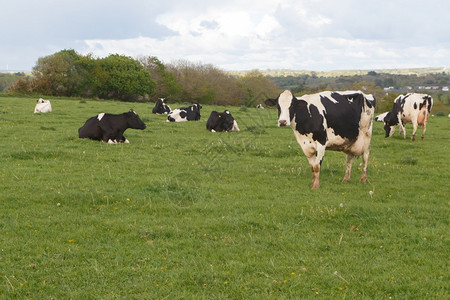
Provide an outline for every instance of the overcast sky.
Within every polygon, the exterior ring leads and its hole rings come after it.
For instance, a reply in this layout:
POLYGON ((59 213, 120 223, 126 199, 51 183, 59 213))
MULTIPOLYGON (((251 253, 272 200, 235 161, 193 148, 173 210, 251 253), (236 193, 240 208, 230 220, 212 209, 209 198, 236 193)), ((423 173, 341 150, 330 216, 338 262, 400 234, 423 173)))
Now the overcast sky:
POLYGON ((64 49, 73 49, 82 55, 90 53, 97 57, 104 57, 110 54, 122 54, 133 57, 144 56, 155 56, 165 63, 181 60, 213 65, 224 70, 275 69, 301 69, 319 71, 329 70, 428 67, 450 67, 450 0, 259 0, 255 1, 237 0, 81 0, 74 1, 54 0, 13 0, 0 3, 0 70, 31 70, 39 58, 53 54, 64 49))

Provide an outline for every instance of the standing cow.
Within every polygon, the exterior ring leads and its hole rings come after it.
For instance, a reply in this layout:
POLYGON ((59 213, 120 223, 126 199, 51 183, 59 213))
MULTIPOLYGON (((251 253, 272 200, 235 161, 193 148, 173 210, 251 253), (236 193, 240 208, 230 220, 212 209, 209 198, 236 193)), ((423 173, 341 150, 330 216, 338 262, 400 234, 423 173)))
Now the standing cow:
POLYGON ((389 137, 393 135, 395 131, 396 125, 399 125, 403 133, 405 140, 406 138, 406 132, 405 123, 412 123, 413 127, 413 132, 411 137, 411 141, 414 141, 418 125, 422 125, 422 134, 421 138, 423 141, 427 123, 433 105, 433 101, 432 97, 426 94, 408 93, 408 94, 399 96, 395 99, 392 111, 377 116, 377 121, 383 121, 385 124, 384 128, 386 133, 385 138, 389 137))
POLYGON ((360 182, 365 182, 367 178, 367 168, 369 160, 370 146, 372 131, 372 122, 375 104, 375 98, 371 95, 367 95, 359 91, 333 92, 323 92, 311 95, 305 95, 297 99, 290 91, 286 90, 276 99, 268 99, 264 102, 269 106, 278 105, 278 126, 291 126, 297 141, 308 159, 312 173, 312 188, 316 189, 320 187, 319 178, 321 164, 326 149, 347 153, 347 166, 343 182, 350 181, 352 163, 354 156, 363 156, 363 168, 360 182))
POLYGON ((159 98, 156 102, 154 107, 152 111, 153 114, 169 114, 171 110, 169 106, 165 103, 165 99, 163 98, 159 98))
POLYGON ((220 132, 227 131, 225 132, 234 131, 240 131, 238 126, 237 123, 228 110, 226 110, 222 113, 218 113, 217 111, 212 111, 209 118, 208 119, 206 125, 207 130, 211 131, 212 132, 220 132))
POLYGON ((41 98, 37 100, 37 104, 35 106, 34 113, 48 113, 52 111, 52 109, 51 104, 49 100, 45 100, 41 98))
POLYGON ((78 130, 79 138, 89 138, 95 140, 101 140, 110 144, 123 142, 126 143, 130 143, 123 135, 124 131, 129 128, 142 130, 146 128, 145 124, 132 109, 130 111, 122 114, 114 114, 102 113, 87 120, 83 126, 78 130))
POLYGON ((177 122, 192 121, 196 121, 200 120, 201 117, 200 110, 202 107, 199 103, 196 103, 191 106, 187 107, 184 107, 177 109, 174 110, 169 113, 167 122, 177 122))

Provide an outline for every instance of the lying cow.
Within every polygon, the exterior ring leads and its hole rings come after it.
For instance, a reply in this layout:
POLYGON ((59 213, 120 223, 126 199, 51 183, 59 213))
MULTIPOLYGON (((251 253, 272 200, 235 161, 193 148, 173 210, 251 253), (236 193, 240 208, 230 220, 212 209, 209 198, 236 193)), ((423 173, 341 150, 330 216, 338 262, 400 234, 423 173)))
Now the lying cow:
POLYGON ((350 181, 352 163, 354 156, 363 156, 363 169, 360 182, 365 182, 367 178, 367 168, 369 160, 370 146, 372 131, 372 122, 375 104, 375 98, 371 95, 366 95, 359 91, 333 92, 323 92, 311 95, 305 95, 297 99, 290 91, 286 90, 276 99, 268 99, 264 102, 270 106, 278 105, 278 127, 291 125, 297 141, 308 159, 312 173, 312 188, 316 189, 320 187, 319 178, 321 164, 326 149, 347 153, 347 166, 343 182, 350 181))
POLYGON ((433 101, 432 97, 426 94, 409 93, 409 94, 399 96, 395 99, 392 111, 377 116, 377 118, 385 123, 384 129, 386 133, 385 138, 389 137, 393 135, 395 131, 396 125, 399 125, 403 133, 404 138, 406 139, 406 132, 405 123, 412 123, 413 127, 413 132, 411 137, 411 141, 414 141, 418 125, 422 125, 422 134, 421 138, 423 141, 427 123, 433 105, 433 101))
POLYGON ((196 103, 191 106, 187 107, 184 107, 171 111, 168 116, 168 122, 177 122, 192 121, 196 121, 200 120, 201 117, 200 110, 202 107, 199 103, 196 103))
POLYGON ((236 121, 234 119, 231 114, 228 110, 226 110, 222 113, 218 113, 217 111, 212 111, 209 118, 208 119, 206 125, 207 130, 211 131, 212 132, 220 132, 227 131, 225 132, 234 131, 240 131, 236 121))
POLYGON ((51 104, 49 100, 45 100, 41 98, 37 100, 37 104, 35 106, 34 113, 48 113, 52 111, 52 109, 51 104))
POLYGON ((165 103, 165 99, 163 98, 159 98, 156 102, 154 107, 152 111, 153 114, 169 114, 171 110, 169 106, 165 103))
POLYGON ((122 114, 114 114, 102 113, 87 120, 83 126, 78 130, 79 138, 89 138, 95 140, 101 140, 110 144, 122 142, 129 143, 129 142, 123 135, 124 131, 129 128, 142 130, 146 128, 146 125, 132 109, 130 111, 122 114))

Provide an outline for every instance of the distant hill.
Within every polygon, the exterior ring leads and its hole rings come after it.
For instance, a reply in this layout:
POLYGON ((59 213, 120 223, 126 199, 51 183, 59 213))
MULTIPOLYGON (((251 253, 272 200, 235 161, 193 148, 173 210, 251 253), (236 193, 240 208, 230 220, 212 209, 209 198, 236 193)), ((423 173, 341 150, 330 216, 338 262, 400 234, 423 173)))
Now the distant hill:
MULTIPOLYGON (((275 69, 259 70, 263 75, 270 76, 279 77, 288 76, 309 75, 314 75, 320 77, 333 77, 346 76, 363 75, 373 71, 377 73, 399 75, 415 75, 419 76, 428 74, 439 73, 450 73, 450 69, 446 67, 436 67, 432 68, 417 68, 395 69, 383 69, 351 70, 341 70, 321 71, 299 70, 275 69)), ((230 71, 226 73, 238 76, 242 76, 251 71, 230 71)))

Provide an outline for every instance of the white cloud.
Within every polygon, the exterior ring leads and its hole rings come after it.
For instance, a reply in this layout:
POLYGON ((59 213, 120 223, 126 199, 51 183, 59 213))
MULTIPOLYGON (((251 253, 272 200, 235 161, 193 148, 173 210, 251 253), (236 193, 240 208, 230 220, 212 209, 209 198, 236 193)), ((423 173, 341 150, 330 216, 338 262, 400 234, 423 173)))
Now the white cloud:
POLYGON ((2 15, 7 17, 3 20, 17 26, 3 26, 0 30, 0 69, 4 69, 7 64, 14 69, 31 69, 39 57, 50 55, 60 50, 72 48, 81 53, 91 53, 100 57, 115 53, 133 56, 155 56, 165 62, 182 59, 214 65, 227 70, 281 68, 322 70, 337 69, 431 66, 450 66, 450 32, 447 25, 450 2, 435 0, 425 2, 418 0, 405 1, 313 0, 260 0, 256 6, 254 2, 235 0, 226 1, 208 0, 183 1, 179 0, 151 1, 135 0, 126 1, 104 0, 94 1, 82 0, 64 5, 56 5, 54 0, 41 0, 38 5, 33 0, 18 0, 5 3, 2 7, 2 15), (21 9, 25 7, 32 7, 32 13, 21 9))

